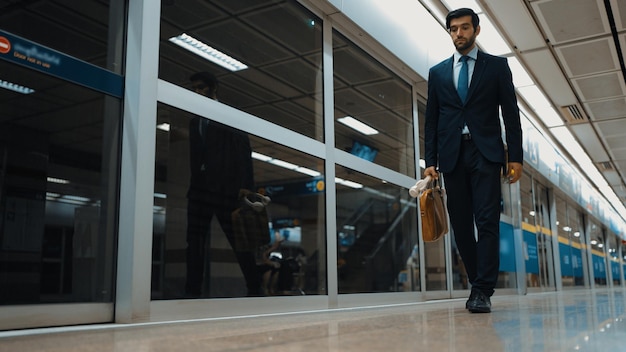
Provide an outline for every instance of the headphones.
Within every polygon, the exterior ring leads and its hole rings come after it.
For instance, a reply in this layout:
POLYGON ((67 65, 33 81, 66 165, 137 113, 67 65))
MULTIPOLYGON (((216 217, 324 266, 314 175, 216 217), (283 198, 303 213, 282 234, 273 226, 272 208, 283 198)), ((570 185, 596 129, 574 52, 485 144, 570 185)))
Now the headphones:
POLYGON ((260 212, 270 203, 271 199, 268 197, 258 193, 251 193, 259 199, 259 201, 255 201, 253 202, 249 200, 247 196, 243 197, 246 204, 247 205, 251 207, 254 211, 259 212, 260 212))

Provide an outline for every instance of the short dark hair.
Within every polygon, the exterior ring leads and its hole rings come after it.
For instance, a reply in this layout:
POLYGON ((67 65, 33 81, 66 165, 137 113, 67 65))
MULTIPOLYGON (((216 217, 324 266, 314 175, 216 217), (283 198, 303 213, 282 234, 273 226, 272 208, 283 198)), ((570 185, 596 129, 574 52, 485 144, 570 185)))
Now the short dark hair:
POLYGON ((208 72, 197 72, 190 76, 190 81, 201 81, 209 87, 209 93, 212 95, 216 93, 218 86, 218 81, 216 77, 212 74, 208 72))
POLYGON ((479 18, 478 16, 472 9, 468 8, 460 8, 449 12, 446 17, 446 28, 450 30, 450 23, 452 19, 468 16, 471 16, 472 22, 472 24, 475 30, 479 25, 479 18))

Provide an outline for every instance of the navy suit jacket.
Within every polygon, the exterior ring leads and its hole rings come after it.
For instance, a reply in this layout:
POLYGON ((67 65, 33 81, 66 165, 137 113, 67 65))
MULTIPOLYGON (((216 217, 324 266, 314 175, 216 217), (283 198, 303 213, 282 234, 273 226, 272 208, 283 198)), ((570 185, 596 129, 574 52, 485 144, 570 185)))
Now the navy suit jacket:
POLYGON ((462 141, 461 134, 465 122, 469 129, 475 144, 484 157, 490 161, 504 165, 506 161, 499 115, 499 108, 501 108, 505 131, 509 162, 523 162, 522 137, 518 107, 510 69, 506 58, 494 56, 478 51, 473 73, 465 105, 461 100, 454 85, 453 76, 453 56, 430 68, 428 83, 428 97, 425 126, 425 167, 438 166, 440 172, 449 172, 453 170, 458 160, 462 141))

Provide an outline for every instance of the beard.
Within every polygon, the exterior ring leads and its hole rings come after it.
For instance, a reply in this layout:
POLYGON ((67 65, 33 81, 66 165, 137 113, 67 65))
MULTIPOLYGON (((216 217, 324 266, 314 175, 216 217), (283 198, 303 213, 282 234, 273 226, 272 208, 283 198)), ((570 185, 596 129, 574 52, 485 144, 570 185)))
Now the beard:
POLYGON ((467 40, 459 42, 455 41, 454 44, 457 50, 458 51, 462 51, 466 50, 470 48, 474 45, 476 36, 474 35, 464 39, 466 39, 467 40))

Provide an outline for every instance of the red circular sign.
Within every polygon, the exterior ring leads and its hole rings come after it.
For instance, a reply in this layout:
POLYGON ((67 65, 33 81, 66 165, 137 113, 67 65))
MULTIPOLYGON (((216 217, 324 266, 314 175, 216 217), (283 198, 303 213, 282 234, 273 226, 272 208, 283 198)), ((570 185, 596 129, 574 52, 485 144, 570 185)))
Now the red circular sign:
POLYGON ((1 54, 5 54, 9 52, 11 48, 11 44, 7 38, 0 36, 0 52, 1 54))

